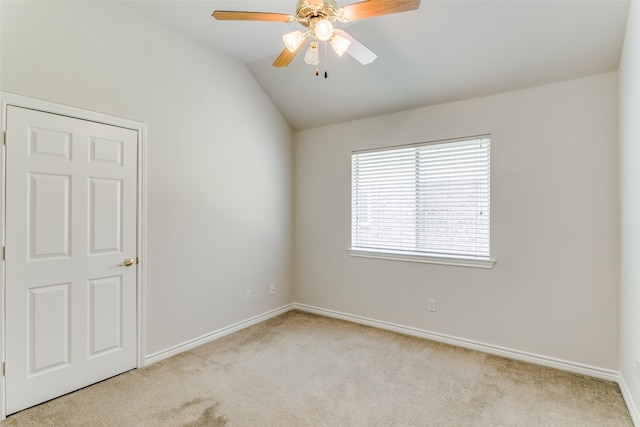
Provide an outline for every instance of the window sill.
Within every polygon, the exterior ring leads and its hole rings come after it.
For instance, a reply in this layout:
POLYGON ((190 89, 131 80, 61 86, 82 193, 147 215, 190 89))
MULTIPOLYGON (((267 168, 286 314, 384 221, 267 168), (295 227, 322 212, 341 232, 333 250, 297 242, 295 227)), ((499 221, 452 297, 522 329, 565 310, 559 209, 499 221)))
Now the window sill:
POLYGON ((438 257, 419 254, 413 254, 394 252, 348 248, 348 252, 350 256, 400 261, 424 263, 446 265, 468 267, 491 269, 495 263, 495 259, 482 259, 459 257, 448 257, 444 256, 438 257))

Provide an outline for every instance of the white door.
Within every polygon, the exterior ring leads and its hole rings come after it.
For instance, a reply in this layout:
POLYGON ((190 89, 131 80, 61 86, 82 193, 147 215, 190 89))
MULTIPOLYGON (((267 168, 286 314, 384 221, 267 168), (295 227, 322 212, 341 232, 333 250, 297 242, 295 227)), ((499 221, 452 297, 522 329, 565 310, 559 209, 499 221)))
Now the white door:
POLYGON ((136 227, 137 131, 16 107, 8 106, 7 110, 6 191, 6 413, 10 414, 136 367, 136 227))

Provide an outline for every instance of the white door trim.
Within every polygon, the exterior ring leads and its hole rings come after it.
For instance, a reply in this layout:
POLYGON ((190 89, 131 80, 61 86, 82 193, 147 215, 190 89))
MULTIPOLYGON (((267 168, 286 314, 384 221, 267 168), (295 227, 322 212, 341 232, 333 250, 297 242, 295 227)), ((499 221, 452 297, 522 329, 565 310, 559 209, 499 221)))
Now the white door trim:
MULTIPOLYGON (((137 272, 137 368, 144 367, 145 356, 146 328, 145 322, 146 316, 146 233, 147 204, 146 193, 147 172, 146 161, 146 124, 127 119, 67 106, 55 103, 4 92, 0 92, 0 127, 2 134, 0 141, 0 243, 4 248, 5 242, 5 186, 6 150, 4 143, 4 137, 6 130, 7 106, 14 106, 56 114, 135 130, 138 134, 137 203, 137 249, 136 256, 140 261, 137 272)), ((5 263, 0 255, 0 357, 4 364, 5 358, 5 263)), ((0 375, 0 421, 6 418, 6 389, 4 373, 0 375)))

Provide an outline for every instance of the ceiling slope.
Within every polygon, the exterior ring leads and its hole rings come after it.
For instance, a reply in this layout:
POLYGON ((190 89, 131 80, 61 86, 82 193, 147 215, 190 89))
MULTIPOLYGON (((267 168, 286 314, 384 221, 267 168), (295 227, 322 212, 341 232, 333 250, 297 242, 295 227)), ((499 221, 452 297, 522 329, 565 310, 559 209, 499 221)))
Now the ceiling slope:
MULTIPOLYGON (((629 0, 422 0, 419 10, 383 16, 338 25, 378 55, 374 63, 364 66, 346 54, 341 59, 329 48, 326 53, 322 45, 318 77, 315 66, 305 64, 300 53, 287 68, 276 68, 271 65, 283 48, 281 37, 284 33, 302 28, 296 23, 217 21, 210 16, 214 10, 236 10, 287 13, 295 13, 295 0, 258 1, 172 0, 121 1, 143 14, 235 58, 246 65, 294 129, 301 130, 381 114, 514 90, 616 70, 622 48, 629 0)), ((338 7, 354 1, 338 1, 338 7)))

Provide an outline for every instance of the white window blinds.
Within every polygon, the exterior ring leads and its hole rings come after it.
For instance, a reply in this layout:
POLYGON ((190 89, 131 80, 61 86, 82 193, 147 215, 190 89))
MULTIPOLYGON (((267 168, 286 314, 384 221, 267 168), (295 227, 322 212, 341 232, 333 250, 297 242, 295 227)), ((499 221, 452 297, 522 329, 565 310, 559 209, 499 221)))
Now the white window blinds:
POLYGON ((490 136, 476 137, 358 152, 352 153, 352 249, 367 250, 444 257, 457 257, 481 259, 490 259, 490 136))

